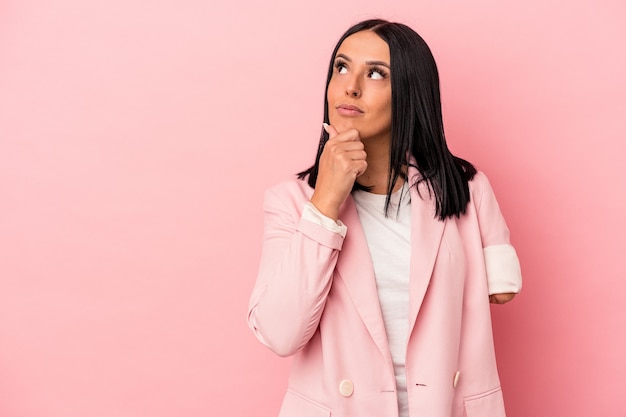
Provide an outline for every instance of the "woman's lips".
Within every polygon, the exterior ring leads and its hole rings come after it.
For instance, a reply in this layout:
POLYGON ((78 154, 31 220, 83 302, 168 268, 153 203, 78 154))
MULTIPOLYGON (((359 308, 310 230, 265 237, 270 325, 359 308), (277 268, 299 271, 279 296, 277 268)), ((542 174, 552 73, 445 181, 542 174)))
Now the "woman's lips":
POLYGON ((341 105, 336 106, 336 109, 339 114, 343 116, 359 116, 363 114, 364 112, 359 107, 352 105, 345 104, 341 104, 341 105))

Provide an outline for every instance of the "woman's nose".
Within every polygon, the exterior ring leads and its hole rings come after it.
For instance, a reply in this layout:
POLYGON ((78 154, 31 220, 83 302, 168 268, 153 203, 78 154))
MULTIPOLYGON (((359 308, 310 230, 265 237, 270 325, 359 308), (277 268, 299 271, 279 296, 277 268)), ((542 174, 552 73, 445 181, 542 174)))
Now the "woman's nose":
POLYGON ((361 93, 361 91, 357 86, 351 85, 346 90, 346 95, 356 98, 360 97, 361 93))

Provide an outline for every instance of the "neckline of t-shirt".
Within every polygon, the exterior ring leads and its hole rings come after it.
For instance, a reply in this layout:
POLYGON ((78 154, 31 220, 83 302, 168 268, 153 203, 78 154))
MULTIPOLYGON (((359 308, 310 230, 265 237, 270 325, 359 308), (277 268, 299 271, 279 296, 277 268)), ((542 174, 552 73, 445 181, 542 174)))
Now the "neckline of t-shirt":
MULTIPOLYGON (((386 194, 376 194, 361 190, 357 190, 353 192, 353 197, 358 203, 379 206, 384 206, 387 196, 386 194)), ((406 181, 401 188, 391 194, 390 203, 390 207, 396 206, 399 200, 401 195, 402 197, 401 202, 405 205, 410 204, 410 193, 406 181)))

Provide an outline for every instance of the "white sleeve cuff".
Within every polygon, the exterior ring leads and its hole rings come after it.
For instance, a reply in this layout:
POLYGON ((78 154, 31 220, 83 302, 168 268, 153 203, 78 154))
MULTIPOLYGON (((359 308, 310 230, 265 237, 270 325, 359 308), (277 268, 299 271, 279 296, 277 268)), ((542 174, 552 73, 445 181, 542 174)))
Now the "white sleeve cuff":
POLYGON ((520 293, 522 286, 522 281, 520 264, 515 249, 509 244, 503 244, 490 246, 483 248, 486 270, 489 291, 489 295, 504 293, 520 293))
POLYGON ((321 213, 311 202, 306 202, 304 208, 302 215, 302 219, 315 223, 332 232, 340 234, 344 238, 347 232, 347 227, 339 220, 335 221, 321 213))

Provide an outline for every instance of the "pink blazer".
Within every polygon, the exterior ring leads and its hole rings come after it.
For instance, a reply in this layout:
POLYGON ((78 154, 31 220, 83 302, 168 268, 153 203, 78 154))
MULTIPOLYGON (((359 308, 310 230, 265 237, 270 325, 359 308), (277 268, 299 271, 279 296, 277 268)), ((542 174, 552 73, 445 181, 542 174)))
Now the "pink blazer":
MULTIPOLYGON (((264 242, 258 277, 250 300, 248 323, 260 341, 280 356, 295 355, 279 417, 389 417, 398 415, 395 378, 368 248, 353 200, 348 196, 339 216, 349 229, 345 238, 301 217, 303 207, 314 191, 303 181, 294 179, 277 185, 266 192, 264 242)), ((470 184, 471 200, 464 216, 443 221, 435 219, 434 202, 424 190, 421 197, 411 188, 412 230, 410 276, 410 322, 406 361, 406 371, 410 415, 420 417, 504 417, 505 413, 492 340, 488 280, 499 279, 506 289, 497 292, 518 292, 522 286, 517 257, 509 242, 509 232, 487 179, 480 171, 470 184)))

